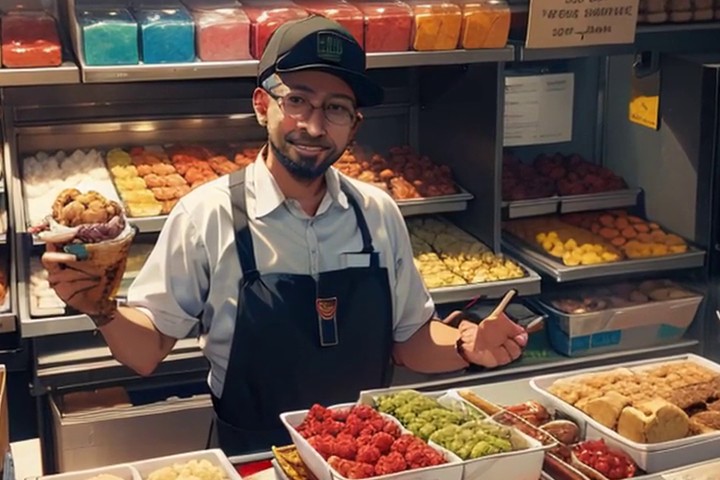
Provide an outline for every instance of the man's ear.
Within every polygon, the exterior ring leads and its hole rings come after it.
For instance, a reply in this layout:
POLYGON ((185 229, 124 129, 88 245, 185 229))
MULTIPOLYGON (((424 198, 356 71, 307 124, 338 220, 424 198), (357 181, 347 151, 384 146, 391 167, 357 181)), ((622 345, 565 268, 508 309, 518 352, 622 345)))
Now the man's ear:
POLYGON ((267 126, 268 120, 267 120, 269 105, 269 95, 264 90, 260 88, 256 88, 253 93, 253 106, 258 123, 263 126, 267 126))
POLYGON ((357 116, 354 124, 352 128, 350 138, 354 138, 355 135, 364 119, 364 118, 361 112, 357 112, 357 116))

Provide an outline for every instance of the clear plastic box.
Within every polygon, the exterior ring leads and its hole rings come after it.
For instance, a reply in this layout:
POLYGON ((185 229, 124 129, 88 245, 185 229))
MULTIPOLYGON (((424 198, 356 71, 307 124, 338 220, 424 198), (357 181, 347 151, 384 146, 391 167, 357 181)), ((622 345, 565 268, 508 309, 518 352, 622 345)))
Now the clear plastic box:
POLYGON ((412 9, 414 17, 412 39, 412 49, 419 51, 450 50, 457 48, 462 22, 462 11, 458 5, 441 0, 411 0, 407 2, 412 9))
POLYGON ((511 24, 511 12, 506 0, 461 0, 456 2, 461 6, 463 19, 460 37, 459 46, 465 49, 500 48, 504 48, 508 40, 511 24))
POLYGON ((131 65, 139 63, 138 39, 138 24, 127 9, 120 9, 95 7, 77 11, 76 16, 82 35, 84 60, 87 65, 94 66, 131 65))
POLYGON ((15 11, 3 16, 1 21, 2 35, 2 62, 5 67, 14 68, 43 67, 58 66, 62 64, 62 51, 56 21, 52 16, 40 11, 34 12, 27 11, 19 12, 15 11))
POLYGON ((247 60, 252 58, 250 50, 250 20, 237 0, 184 0, 194 19, 196 31, 196 48, 199 59, 203 61, 232 61, 247 60))
POLYGON ((194 22, 188 11, 181 5, 168 2, 166 7, 157 2, 151 2, 151 4, 142 4, 133 10, 140 27, 140 32, 143 62, 147 64, 182 63, 189 63, 196 61, 195 48, 195 27, 194 22))
POLYGON ((365 49, 367 53, 378 52, 406 51, 410 49, 413 24, 413 11, 407 4, 397 1, 367 1, 365 2, 352 2, 363 12, 365 31, 365 49))
POLYGON ((334 20, 348 30, 363 48, 364 46, 364 18, 362 13, 358 8, 343 0, 294 0, 294 2, 311 14, 319 15, 334 20))
POLYGON ((259 59, 262 55, 272 34, 283 24, 288 21, 304 18, 308 16, 307 12, 292 2, 280 0, 246 0, 242 2, 243 7, 251 22, 251 28, 250 32, 251 38, 251 53, 254 58, 259 59))

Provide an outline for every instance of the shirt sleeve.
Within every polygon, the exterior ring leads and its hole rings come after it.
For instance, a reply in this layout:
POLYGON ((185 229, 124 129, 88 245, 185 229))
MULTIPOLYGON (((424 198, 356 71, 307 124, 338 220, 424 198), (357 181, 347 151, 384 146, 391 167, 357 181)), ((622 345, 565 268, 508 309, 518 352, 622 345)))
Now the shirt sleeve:
POLYGON ((203 241, 193 223, 190 215, 182 203, 178 203, 169 216, 148 259, 128 291, 128 305, 141 309, 148 314, 157 329, 162 333, 173 338, 186 338, 199 322, 199 317, 204 309, 209 287, 209 263, 203 241))
POLYGON ((400 343, 407 340, 432 318, 435 312, 435 305, 413 261, 413 253, 409 234, 403 216, 396 204, 392 202, 392 211, 390 229, 395 238, 391 240, 394 246, 395 282, 394 296, 395 313, 394 336, 394 341, 400 343))

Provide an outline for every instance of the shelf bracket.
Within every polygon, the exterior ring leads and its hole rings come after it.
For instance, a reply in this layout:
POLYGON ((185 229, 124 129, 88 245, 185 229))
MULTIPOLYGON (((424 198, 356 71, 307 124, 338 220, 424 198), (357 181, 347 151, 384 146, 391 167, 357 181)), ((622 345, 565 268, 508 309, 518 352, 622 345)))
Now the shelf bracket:
POLYGON ((636 78, 640 79, 648 77, 660 71, 661 57, 660 59, 661 54, 659 52, 651 51, 645 51, 643 52, 639 52, 635 55, 635 59, 633 65, 633 71, 636 78))

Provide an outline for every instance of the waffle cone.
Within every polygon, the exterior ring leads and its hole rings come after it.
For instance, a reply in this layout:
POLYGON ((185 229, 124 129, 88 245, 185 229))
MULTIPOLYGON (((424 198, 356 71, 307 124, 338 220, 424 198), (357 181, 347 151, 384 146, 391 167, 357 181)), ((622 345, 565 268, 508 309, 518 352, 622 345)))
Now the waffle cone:
POLYGON ((88 255, 87 261, 102 272, 106 280, 103 297, 108 298, 113 298, 119 289, 126 267, 129 250, 135 235, 135 230, 128 225, 122 233, 115 239, 95 244, 85 244, 84 246, 88 255))

